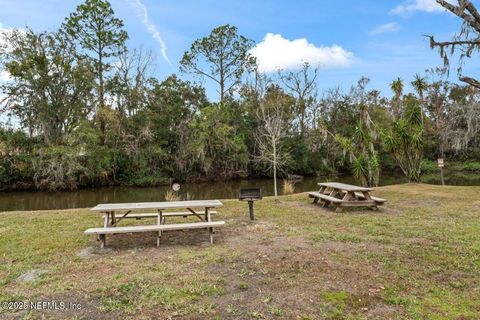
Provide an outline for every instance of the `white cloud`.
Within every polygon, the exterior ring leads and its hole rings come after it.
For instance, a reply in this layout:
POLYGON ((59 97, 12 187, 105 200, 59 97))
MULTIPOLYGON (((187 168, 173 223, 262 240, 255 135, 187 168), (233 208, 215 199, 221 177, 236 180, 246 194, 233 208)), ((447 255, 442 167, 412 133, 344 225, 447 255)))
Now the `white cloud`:
POLYGON ((10 74, 7 70, 0 70, 0 83, 2 82, 6 82, 11 80, 12 78, 10 74))
POLYGON ((347 67, 351 65, 355 59, 354 54, 335 44, 329 47, 317 47, 313 44, 309 43, 305 38, 290 40, 284 38, 279 34, 267 33, 261 42, 251 49, 250 53, 257 58, 257 62, 259 67, 259 71, 264 72, 269 72, 281 69, 288 70, 297 69, 301 67, 304 63, 308 63, 316 67, 337 68, 335 67, 347 67))
POLYGON ((400 24, 395 22, 390 22, 392 23, 388 23, 380 25, 376 27, 369 32, 370 35, 375 35, 392 32, 395 32, 401 29, 401 25, 400 24))
POLYGON ((422 11, 431 13, 438 12, 443 12, 446 10, 434 0, 408 0, 392 9, 389 13, 393 15, 406 15, 415 11, 422 11))
POLYGON ((136 14, 141 20, 144 25, 151 34, 153 38, 157 41, 160 46, 161 54, 165 61, 169 64, 171 63, 166 53, 167 47, 155 25, 151 21, 148 15, 148 10, 146 6, 139 0, 128 0, 135 8, 136 14))

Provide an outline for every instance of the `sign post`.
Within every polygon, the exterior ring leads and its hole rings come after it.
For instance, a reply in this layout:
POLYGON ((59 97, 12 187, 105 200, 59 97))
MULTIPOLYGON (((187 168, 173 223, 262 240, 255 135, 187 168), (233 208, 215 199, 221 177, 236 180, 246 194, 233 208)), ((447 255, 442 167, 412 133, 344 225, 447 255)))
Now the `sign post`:
POLYGON ((438 158, 437 161, 438 166, 440 170, 441 180, 442 185, 445 185, 444 180, 444 170, 443 172, 444 166, 444 159, 442 158, 438 158))

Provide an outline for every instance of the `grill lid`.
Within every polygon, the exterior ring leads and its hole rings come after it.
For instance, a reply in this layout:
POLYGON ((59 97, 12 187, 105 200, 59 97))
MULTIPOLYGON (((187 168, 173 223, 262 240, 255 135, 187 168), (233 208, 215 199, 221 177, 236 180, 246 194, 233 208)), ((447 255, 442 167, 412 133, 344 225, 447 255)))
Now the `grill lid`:
POLYGON ((239 196, 239 200, 258 200, 262 199, 262 195, 261 190, 260 188, 247 188, 245 189, 240 189, 239 196))

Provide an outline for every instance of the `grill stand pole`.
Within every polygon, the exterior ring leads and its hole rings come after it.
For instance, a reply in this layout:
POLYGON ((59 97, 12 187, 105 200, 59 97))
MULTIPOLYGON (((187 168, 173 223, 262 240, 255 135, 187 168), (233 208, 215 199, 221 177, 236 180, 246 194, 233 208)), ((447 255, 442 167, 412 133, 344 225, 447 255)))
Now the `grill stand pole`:
POLYGON ((254 201, 250 200, 248 201, 249 207, 249 211, 250 221, 254 221, 254 217, 253 202, 254 201))

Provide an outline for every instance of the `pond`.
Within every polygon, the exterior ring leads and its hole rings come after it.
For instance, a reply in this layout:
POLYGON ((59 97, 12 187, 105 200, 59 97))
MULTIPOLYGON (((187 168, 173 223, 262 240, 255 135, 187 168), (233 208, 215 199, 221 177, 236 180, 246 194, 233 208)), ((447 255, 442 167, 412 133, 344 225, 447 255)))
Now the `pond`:
MULTIPOLYGON (((69 192, 0 192, 0 211, 37 210, 80 208, 92 207, 99 203, 134 202, 163 201, 166 192, 171 189, 168 185, 158 187, 108 187, 96 189, 85 189, 69 192)), ((264 196, 273 195, 273 180, 265 179, 251 179, 247 180, 237 180, 222 182, 190 183, 182 184, 178 195, 183 199, 224 199, 237 198, 239 189, 251 187, 261 188, 264 196)), ((328 177, 307 177, 295 183, 295 192, 304 192, 318 189, 317 182, 324 181, 336 181, 354 184, 359 184, 353 176, 344 175, 328 177)), ((455 172, 446 172, 445 177, 446 184, 453 185, 480 185, 480 175, 475 173, 455 172)), ((407 182, 404 176, 399 173, 384 173, 381 178, 380 185, 390 185, 407 182)), ((440 184, 440 178, 438 174, 431 174, 422 176, 422 183, 440 184)), ((279 194, 282 192, 282 180, 279 180, 279 194)))

